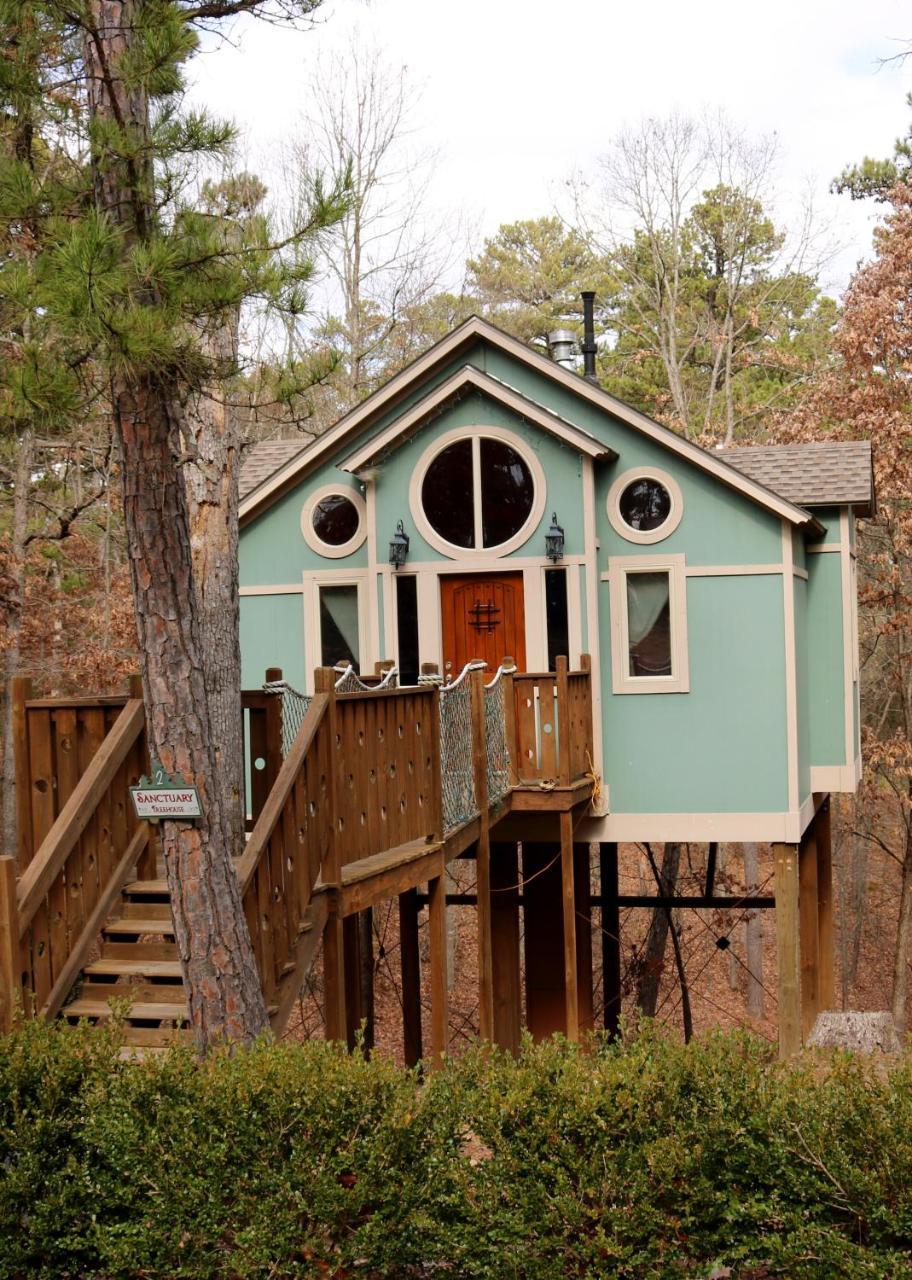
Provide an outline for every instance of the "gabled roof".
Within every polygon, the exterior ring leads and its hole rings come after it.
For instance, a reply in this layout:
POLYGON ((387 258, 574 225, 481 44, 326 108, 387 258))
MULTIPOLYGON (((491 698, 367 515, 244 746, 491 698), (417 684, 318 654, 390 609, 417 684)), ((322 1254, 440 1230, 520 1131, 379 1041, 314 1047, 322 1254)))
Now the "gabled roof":
POLYGON ((736 468, 782 496, 804 507, 852 505, 862 515, 872 515, 874 510, 874 491, 872 452, 870 441, 818 442, 804 444, 733 448, 721 451, 723 457, 736 468))
POLYGON ((617 456, 614 450, 590 434, 552 412, 502 381, 467 364, 437 386, 385 429, 339 463, 341 470, 354 473, 373 462, 411 434, 427 417, 470 392, 477 391, 535 423, 547 432, 584 454, 593 458, 613 458, 617 456))
POLYGON ((813 515, 733 466, 717 452, 706 451, 614 397, 580 375, 565 368, 478 317, 471 317, 341 418, 333 427, 316 439, 310 447, 253 488, 241 503, 240 514, 243 522, 263 504, 276 499, 300 481, 319 460, 357 436, 369 426, 371 420, 393 408, 429 378, 437 367, 458 357, 460 352, 483 340, 662 445, 749 499, 796 525, 821 528, 813 515))

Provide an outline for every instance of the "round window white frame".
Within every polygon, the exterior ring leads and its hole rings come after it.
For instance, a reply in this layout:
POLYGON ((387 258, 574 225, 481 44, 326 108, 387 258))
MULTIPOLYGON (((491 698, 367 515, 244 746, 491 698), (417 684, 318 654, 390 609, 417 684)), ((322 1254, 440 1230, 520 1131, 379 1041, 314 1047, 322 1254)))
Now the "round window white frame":
POLYGON ((627 470, 615 480, 609 491, 607 501, 607 513, 609 521, 614 531, 627 541, 642 545, 656 544, 670 536, 677 528, 683 516, 683 496, 679 484, 670 474, 656 467, 638 467, 627 470), (652 479, 664 486, 670 497, 671 507, 668 517, 659 527, 649 530, 636 530, 626 523, 620 512, 620 498, 629 485, 640 479, 652 479))
POLYGON ((458 428, 446 433, 433 442, 421 456, 411 478, 409 490, 410 509, 416 527, 428 544, 439 552, 453 559, 467 558, 478 559, 503 557, 525 544, 540 523, 546 507, 546 482, 544 470, 537 456, 527 443, 508 430, 493 426, 478 425, 466 428, 458 428), (476 514, 475 527, 476 538, 480 537, 480 440, 488 438, 506 443, 516 452, 528 468, 533 483, 533 498, 529 515, 517 533, 503 543, 487 547, 482 546, 462 547, 447 541, 433 528, 424 512, 421 497, 425 476, 433 460, 452 444, 466 440, 473 441, 473 506, 476 514))
POLYGON ((301 511, 301 529, 303 537, 310 548, 322 556, 335 559, 345 558, 360 548, 367 536, 367 526, 366 505, 362 495, 353 489, 337 483, 322 486, 308 496, 301 511), (335 545, 324 542, 317 534, 313 524, 313 514, 316 507, 320 502, 331 496, 341 496, 347 498, 355 507, 358 514, 358 527, 353 537, 343 544, 335 545))

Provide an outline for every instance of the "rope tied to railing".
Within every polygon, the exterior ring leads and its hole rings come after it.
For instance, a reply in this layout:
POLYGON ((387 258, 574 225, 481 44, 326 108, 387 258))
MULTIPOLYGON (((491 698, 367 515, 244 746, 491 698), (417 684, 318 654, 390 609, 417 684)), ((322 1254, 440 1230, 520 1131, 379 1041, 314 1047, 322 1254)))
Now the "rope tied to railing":
POLYGON ((495 688, 505 674, 515 674, 518 669, 515 664, 511 663, 508 667, 501 662, 491 681, 486 684, 486 689, 490 690, 495 688))
POLYGON ((476 660, 466 664, 458 676, 450 683, 442 686, 441 692, 449 692, 458 688, 467 678, 469 673, 474 670, 486 669, 487 663, 482 660, 476 660))
POLYGON ((398 667, 394 665, 388 669, 381 680, 376 684, 370 685, 361 680, 350 662, 343 667, 333 668, 340 673, 334 687, 337 693, 363 692, 375 692, 379 690, 396 687, 399 673, 398 667))
POLYGON ((284 680, 265 682, 262 687, 266 693, 281 696, 282 732, 282 749, 283 757, 287 755, 303 722, 311 703, 311 696, 300 691, 284 680))

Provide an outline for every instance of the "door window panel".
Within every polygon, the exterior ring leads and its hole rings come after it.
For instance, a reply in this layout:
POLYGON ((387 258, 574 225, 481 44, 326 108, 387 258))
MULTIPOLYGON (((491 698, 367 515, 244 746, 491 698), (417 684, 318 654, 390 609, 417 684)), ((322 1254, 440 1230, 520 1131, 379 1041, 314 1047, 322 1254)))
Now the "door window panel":
POLYGON ((334 666, 340 663, 351 663, 357 672, 360 667, 359 642, 358 589, 356 585, 320 587, 320 621, 322 666, 334 666))

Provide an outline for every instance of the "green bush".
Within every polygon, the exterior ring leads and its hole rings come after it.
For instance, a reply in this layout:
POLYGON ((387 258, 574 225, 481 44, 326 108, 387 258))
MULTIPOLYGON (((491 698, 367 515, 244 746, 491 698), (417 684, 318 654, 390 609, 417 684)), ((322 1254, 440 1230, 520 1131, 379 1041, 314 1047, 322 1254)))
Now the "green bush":
POLYGON ((525 1047, 519 1060, 480 1047, 426 1081, 377 1058, 368 1062, 325 1044, 268 1044, 201 1062, 179 1049, 139 1064, 121 1060, 118 1031, 65 1030, 32 1022, 0 1042, 0 1277, 130 1278, 439 1277, 710 1277, 912 1276, 912 1061, 901 1059, 892 1071, 843 1056, 777 1065, 765 1044, 749 1037, 716 1034, 684 1048, 649 1026, 632 1039, 584 1052, 561 1042, 525 1047))

